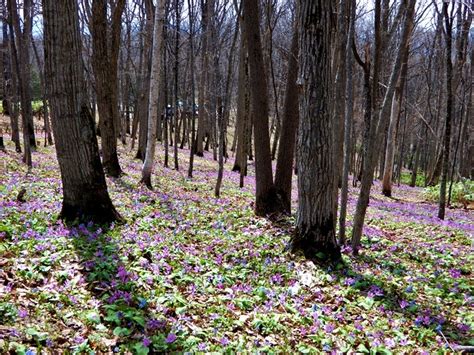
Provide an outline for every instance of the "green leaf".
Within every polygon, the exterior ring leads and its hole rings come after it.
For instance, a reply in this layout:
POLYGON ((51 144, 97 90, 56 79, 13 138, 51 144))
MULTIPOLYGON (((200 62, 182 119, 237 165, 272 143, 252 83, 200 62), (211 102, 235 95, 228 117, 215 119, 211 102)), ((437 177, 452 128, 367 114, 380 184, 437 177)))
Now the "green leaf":
POLYGON ((361 302, 361 305, 364 309, 369 310, 373 307, 374 303, 375 302, 373 298, 369 297, 366 297, 364 301, 361 302))
POLYGON ((133 347, 134 351, 135 349, 134 353, 138 355, 147 355, 149 352, 149 348, 144 346, 142 342, 137 342, 139 343, 135 343, 135 344, 133 347))
POLYGON ((89 322, 96 324, 99 324, 100 322, 100 316, 97 312, 93 311, 87 313, 86 318, 89 322))
POLYGON ((131 334, 131 331, 127 328, 120 327, 116 327, 113 332, 113 334, 120 337, 121 336, 127 336, 131 334))
POLYGON ((368 350, 366 346, 364 346, 366 345, 362 343, 360 344, 359 344, 357 348, 357 352, 361 352, 366 354, 370 353, 369 348, 368 350))

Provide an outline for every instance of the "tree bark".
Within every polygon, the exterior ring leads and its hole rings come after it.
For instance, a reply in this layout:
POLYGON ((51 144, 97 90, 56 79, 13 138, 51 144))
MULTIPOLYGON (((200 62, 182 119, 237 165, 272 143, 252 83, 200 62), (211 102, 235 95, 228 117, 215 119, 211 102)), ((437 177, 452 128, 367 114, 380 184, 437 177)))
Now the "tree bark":
POLYGON ((453 102, 453 89, 452 85, 453 77, 452 48, 452 24, 453 20, 448 13, 449 2, 443 2, 443 14, 445 25, 445 31, 444 31, 446 47, 446 115, 445 124, 444 141, 441 176, 439 200, 438 218, 444 220, 445 216, 446 198, 446 193, 448 174, 450 149, 451 127, 451 123, 454 111, 453 102))
POLYGON ((32 45, 35 57, 38 67, 40 71, 39 75, 40 77, 40 82, 42 93, 43 108, 44 122, 44 129, 46 136, 45 142, 45 146, 49 145, 53 145, 53 141, 52 136, 50 124, 48 102, 46 94, 44 72, 44 65, 41 61, 39 55, 37 47, 33 39, 32 40, 32 45))
POLYGON ((240 21, 238 16, 236 22, 236 28, 234 32, 232 43, 229 54, 224 93, 224 101, 222 105, 217 105, 223 108, 218 110, 219 140, 219 164, 218 175, 215 188, 215 196, 219 198, 222 183, 224 168, 225 149, 227 136, 227 125, 230 114, 230 107, 233 71, 235 52, 239 31, 239 25, 240 21))
MULTIPOLYGON (((381 107, 376 113, 377 121, 372 122, 367 139, 366 149, 364 151, 364 164, 362 177, 361 188, 357 203, 352 234, 352 245, 353 253, 357 256, 360 243, 365 216, 369 201, 375 167, 378 157, 378 152, 377 148, 383 143, 384 133, 387 127, 389 118, 389 110, 391 106, 391 101, 400 72, 402 64, 402 58, 403 52, 398 50, 396 55, 383 101, 381 107)), ((412 20, 410 20, 414 15, 414 11, 416 0, 407 0, 409 3, 403 3, 399 6, 406 6, 405 19, 402 30, 399 50, 405 46, 409 39, 411 28, 410 24, 412 20)), ((377 81, 372 85, 378 85, 377 81)))
POLYGON ((306 258, 322 261, 336 261, 341 258, 340 249, 336 240, 336 231, 335 227, 336 215, 335 207, 337 199, 334 176, 336 167, 334 159, 335 148, 334 135, 334 123, 331 116, 331 79, 330 68, 334 26, 331 18, 334 8, 332 2, 321 0, 299 0, 300 54, 300 74, 299 82, 302 86, 300 101, 301 114, 298 133, 298 151, 297 156, 298 178, 298 198, 297 229, 292 239, 291 246, 293 251, 302 250, 306 258))
POLYGON ((23 32, 20 27, 20 21, 17 9, 17 5, 15 0, 8 0, 10 23, 10 40, 14 67, 16 72, 17 84, 20 94, 23 137, 24 150, 23 161, 30 169, 32 166, 31 150, 36 147, 36 141, 33 121, 31 101, 30 76, 29 59, 29 47, 31 31, 31 1, 27 0, 24 5, 24 19, 25 17, 23 32))
POLYGON ((91 26, 93 54, 92 55, 92 64, 94 72, 97 95, 97 103, 99 114, 99 126, 101 134, 103 165, 106 173, 111 176, 118 177, 122 172, 118 159, 117 146, 117 135, 120 125, 120 119, 118 107, 118 60, 121 30, 121 18, 125 4, 125 0, 117 0, 113 9, 111 28, 108 28, 107 11, 107 0, 93 0, 91 26))
POLYGON ((199 106, 198 117, 198 129, 196 141, 195 140, 196 148, 195 153, 199 156, 203 156, 204 148, 203 143, 206 136, 208 136, 208 130, 209 120, 208 116, 209 110, 208 78, 209 74, 209 45, 211 34, 211 16, 213 12, 214 0, 201 0, 202 14, 202 29, 201 34, 202 38, 201 57, 201 70, 199 84, 199 89, 198 102, 199 106))
POLYGON ((250 78, 251 108, 252 115, 254 119, 254 131, 256 191, 255 214, 263 216, 280 210, 281 202, 274 186, 273 179, 271 160, 269 128, 269 110, 268 89, 262 50, 260 31, 259 9, 258 2, 253 0, 243 0, 244 32, 247 40, 249 59, 250 78))
POLYGON ((193 166, 195 150, 196 131, 195 126, 196 120, 195 89, 195 73, 194 50, 194 25, 195 17, 193 9, 194 5, 194 0, 188 0, 189 18, 190 25, 189 34, 189 53, 190 65, 191 87, 191 130, 190 149, 190 153, 188 171, 188 178, 193 178, 193 166))
MULTIPOLYGON (((401 111, 404 90, 408 67, 409 43, 407 42, 405 48, 400 48, 403 52, 403 62, 402 67, 396 88, 393 96, 390 117, 390 121, 387 134, 387 140, 384 165, 382 187, 382 192, 385 196, 390 197, 392 196, 392 183, 393 169, 396 141, 396 133, 395 131, 398 124, 401 111)), ((410 32, 413 27, 413 19, 411 19, 410 32)))
POLYGON ((139 131, 138 148, 135 158, 144 161, 145 159, 145 153, 147 145, 148 119, 149 96, 150 80, 151 50, 153 38, 153 19, 152 0, 144 0, 145 5, 146 19, 145 29, 143 42, 143 64, 141 67, 140 81, 138 97, 136 111, 137 109, 137 121, 139 125, 139 131))
POLYGON ((79 26, 77 2, 71 1, 43 0, 43 10, 45 45, 45 72, 48 94, 51 104, 51 116, 56 145, 57 156, 60 168, 63 187, 63 202, 60 217, 68 221, 73 221, 77 219, 81 221, 103 223, 121 219, 114 207, 108 194, 105 178, 99 155, 97 140, 94 131, 94 122, 89 110, 86 87, 82 69, 82 50, 79 26))
POLYGON ((291 193, 292 187, 293 165, 295 154, 296 133, 298 126, 299 119, 298 92, 297 80, 298 76, 298 37, 297 18, 295 20, 292 39, 288 62, 287 82, 285 96, 285 103, 281 126, 281 132, 277 160, 275 178, 275 186, 283 204, 283 208, 282 212, 289 214, 291 213, 291 193))
MULTIPOLYGON (((7 17, 6 10, 5 11, 2 26, 2 34, 3 38, 2 45, 3 76, 4 82, 4 95, 3 104, 4 114, 9 115, 11 123, 11 139, 14 143, 16 152, 21 154, 21 148, 19 132, 18 114, 17 105, 17 96, 16 94, 17 90, 16 79, 15 75, 12 71, 12 54, 11 43, 9 38, 7 17)), ((5 10, 5 0, 1 2, 5 10)))
POLYGON ((153 36, 152 57, 152 65, 150 81, 148 118, 147 145, 145 159, 142 171, 142 181, 148 188, 152 189, 151 178, 154 162, 154 158, 156 143, 157 120, 159 114, 163 111, 162 106, 163 98, 162 100, 163 91, 160 90, 162 81, 162 61, 165 48, 164 43, 165 0, 159 0, 155 10, 155 15, 153 36))
POLYGON ((353 65, 352 44, 355 34, 355 15, 356 5, 355 0, 351 0, 348 6, 350 11, 349 30, 346 42, 345 55, 345 70, 346 74, 345 97, 344 138, 343 151, 343 169, 342 173, 340 206, 339 219, 339 232, 338 237, 340 246, 345 244, 346 221, 348 197, 348 183, 352 143, 351 140, 352 134, 353 108, 354 97, 353 88, 353 65))
POLYGON ((237 139, 235 159, 234 165, 232 171, 242 172, 244 176, 247 174, 247 144, 248 140, 247 135, 248 129, 246 128, 249 124, 250 107, 249 86, 248 55, 246 40, 243 25, 241 28, 241 34, 238 75, 237 104, 237 113, 235 133, 237 139))
POLYGON ((174 169, 179 170, 178 152, 179 136, 179 131, 178 124, 180 112, 179 102, 179 91, 178 93, 179 85, 178 81, 179 79, 179 58, 180 38, 181 6, 181 0, 175 0, 174 7, 175 5, 175 23, 176 27, 175 40, 175 49, 174 56, 175 54, 174 73, 174 104, 173 102, 174 111, 174 169))

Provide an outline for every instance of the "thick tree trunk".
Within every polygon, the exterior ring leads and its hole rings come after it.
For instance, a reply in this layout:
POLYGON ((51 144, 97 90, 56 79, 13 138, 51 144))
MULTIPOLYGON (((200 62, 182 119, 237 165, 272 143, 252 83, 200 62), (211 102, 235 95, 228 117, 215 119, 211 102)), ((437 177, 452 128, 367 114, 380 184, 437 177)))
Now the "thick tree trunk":
POLYGON ((289 55, 286 91, 285 96, 285 103, 282 120, 281 131, 276 167, 275 182, 275 186, 279 194, 283 204, 283 212, 291 214, 291 194, 294 156, 296 139, 296 133, 298 126, 299 119, 298 90, 297 84, 298 72, 298 35, 297 18, 295 20, 294 30, 289 55))
POLYGON ((252 115, 254 119, 254 128, 256 192, 255 214, 263 216, 280 210, 281 202, 274 186, 273 179, 271 160, 269 128, 269 106, 267 81, 265 73, 265 68, 263 60, 259 21, 259 13, 258 2, 251 0, 243 0, 244 32, 247 40, 249 59, 250 78, 251 108, 252 115))
POLYGON ((331 18, 334 9, 332 2, 321 0, 299 0, 300 54, 300 81, 302 88, 300 99, 301 114, 298 133, 298 151, 297 156, 298 178, 298 198, 297 229, 292 240, 292 251, 301 250, 307 258, 320 261, 339 260, 341 256, 339 247, 336 240, 336 231, 335 227, 336 217, 335 207, 337 199, 334 176, 336 167, 334 159, 335 145, 334 138, 334 123, 331 117, 331 92, 330 85, 332 79, 330 74, 333 22, 331 18))
POLYGON ((152 189, 151 176, 153 168, 156 143, 156 132, 158 115, 162 112, 162 97, 163 93, 160 89, 162 81, 162 60, 165 48, 164 43, 165 0, 159 0, 155 12, 152 53, 152 65, 150 81, 150 90, 148 115, 149 119, 148 121, 147 144, 145 159, 142 171, 142 181, 148 188, 152 189))
POLYGON ((121 218, 113 206, 108 194, 105 178, 100 160, 97 141, 94 131, 94 122, 89 110, 86 87, 82 69, 82 61, 81 54, 82 50, 79 26, 77 2, 72 1, 43 0, 43 10, 45 45, 45 74, 49 98, 51 102, 51 113, 53 129, 56 142, 56 148, 63 186, 63 203, 60 217, 68 221, 80 220, 86 222, 91 221, 99 223, 110 222, 121 218))

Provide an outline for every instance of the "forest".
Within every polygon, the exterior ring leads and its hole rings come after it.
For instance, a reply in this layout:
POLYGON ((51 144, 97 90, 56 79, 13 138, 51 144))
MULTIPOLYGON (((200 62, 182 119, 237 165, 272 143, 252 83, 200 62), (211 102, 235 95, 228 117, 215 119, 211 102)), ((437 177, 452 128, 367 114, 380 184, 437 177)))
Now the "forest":
POLYGON ((0 51, 0 354, 166 354, 171 353, 446 354, 474 352, 474 0, 0 0, 1 43, 0 51))

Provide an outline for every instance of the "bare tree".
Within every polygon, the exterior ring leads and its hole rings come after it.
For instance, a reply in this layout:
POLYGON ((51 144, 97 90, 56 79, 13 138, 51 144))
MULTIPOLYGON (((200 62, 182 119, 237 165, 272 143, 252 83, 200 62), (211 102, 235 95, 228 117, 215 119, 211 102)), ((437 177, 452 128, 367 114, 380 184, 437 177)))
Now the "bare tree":
MULTIPOLYGON (((377 147, 381 146, 385 131, 387 127, 389 118, 389 111, 391 107, 391 102, 402 65, 402 59, 403 51, 397 49, 397 54, 393 64, 388 85, 381 105, 374 114, 376 121, 370 123, 370 127, 367 127, 368 132, 365 137, 364 160, 364 164, 362 176, 361 187, 357 203, 352 234, 352 246, 354 254, 358 253, 366 211, 367 210, 374 171, 378 158, 378 152, 377 147)), ((402 30, 399 48, 403 48, 409 39, 411 28, 411 19, 414 15, 414 11, 416 0, 407 0, 407 3, 401 2, 399 13, 404 9, 405 18, 402 30)), ((373 91, 372 96, 372 101, 376 99, 377 92, 373 91)), ((379 84, 376 80, 372 86, 372 90, 374 90, 373 86, 379 84)))

